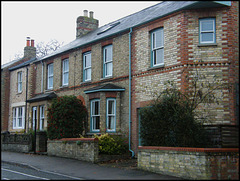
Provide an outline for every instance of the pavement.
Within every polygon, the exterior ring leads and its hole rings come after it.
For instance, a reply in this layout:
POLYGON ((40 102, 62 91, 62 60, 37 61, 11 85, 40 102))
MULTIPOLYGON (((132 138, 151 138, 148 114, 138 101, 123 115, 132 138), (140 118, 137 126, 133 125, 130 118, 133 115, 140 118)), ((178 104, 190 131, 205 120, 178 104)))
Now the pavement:
POLYGON ((181 178, 144 171, 137 168, 136 159, 123 160, 108 162, 100 163, 96 164, 88 162, 72 159, 51 156, 40 154, 21 153, 5 151, 1 151, 1 161, 6 163, 23 165, 39 170, 54 172, 63 174, 88 180, 149 180, 182 180, 181 178))

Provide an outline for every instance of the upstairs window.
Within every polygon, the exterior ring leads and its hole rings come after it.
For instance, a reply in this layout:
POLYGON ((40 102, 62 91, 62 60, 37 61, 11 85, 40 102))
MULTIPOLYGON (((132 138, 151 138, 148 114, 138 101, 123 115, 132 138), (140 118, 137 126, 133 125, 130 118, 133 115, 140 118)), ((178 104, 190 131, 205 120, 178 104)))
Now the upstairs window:
POLYGON ((154 30, 151 34, 151 61, 152 59, 151 65, 152 67, 157 66, 165 65, 164 64, 164 33, 163 28, 158 28, 160 29, 154 30))
POLYGON ((216 43, 216 37, 215 22, 215 18, 203 18, 205 19, 200 19, 199 22, 199 43, 202 44, 216 43))
POLYGON ((105 46, 103 49, 103 64, 104 62, 103 69, 103 77, 107 77, 112 76, 113 65, 112 61, 113 63, 112 54, 112 45, 107 45, 109 46, 105 46))
POLYGON ((68 85, 69 75, 69 61, 70 60, 66 59, 62 61, 62 84, 63 86, 67 86, 68 85))
POLYGON ((91 52, 86 52, 88 53, 84 53, 83 56, 83 79, 84 83, 86 81, 90 81, 91 79, 91 52))
POLYGON ((22 91, 22 72, 18 72, 17 74, 18 86, 18 93, 21 93, 22 91))
POLYGON ((47 86, 48 89, 53 89, 53 62, 51 65, 50 63, 47 67, 48 71, 47 86))

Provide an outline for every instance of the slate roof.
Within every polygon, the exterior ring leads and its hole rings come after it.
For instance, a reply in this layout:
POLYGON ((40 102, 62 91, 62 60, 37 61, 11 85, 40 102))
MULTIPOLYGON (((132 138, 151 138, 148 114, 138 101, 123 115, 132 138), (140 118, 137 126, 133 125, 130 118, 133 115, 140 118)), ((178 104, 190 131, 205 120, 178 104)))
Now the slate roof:
POLYGON ((9 66, 10 66, 15 63, 23 59, 24 58, 18 58, 20 59, 13 60, 9 62, 2 65, 1 64, 1 69, 3 69, 9 66))
POLYGON ((30 64, 30 63, 35 61, 36 60, 38 59, 36 58, 31 58, 31 59, 27 61, 13 67, 9 68, 10 71, 24 67, 30 64))
POLYGON ((57 95, 53 92, 49 92, 51 93, 40 94, 34 97, 27 100, 27 102, 32 103, 32 102, 36 102, 45 100, 49 100, 57 97, 57 95))
POLYGON ((40 58, 38 61, 43 60, 48 58, 79 47, 92 43, 113 35, 123 32, 127 31, 131 28, 141 25, 154 20, 168 15, 175 12, 185 9, 203 8, 212 7, 219 7, 229 5, 226 2, 222 3, 219 1, 168 1, 164 1, 157 4, 125 17, 105 25, 91 32, 80 38, 76 39, 68 44, 62 47, 50 54, 40 58), (112 27, 108 29, 112 25, 117 24, 117 25, 112 27), (106 31, 104 30, 109 29, 106 31))
POLYGON ((98 92, 109 91, 113 92, 114 91, 125 91, 125 89, 119 86, 112 84, 108 83, 110 84, 106 84, 98 86, 85 90, 84 93, 87 93, 85 94, 89 93, 98 92))

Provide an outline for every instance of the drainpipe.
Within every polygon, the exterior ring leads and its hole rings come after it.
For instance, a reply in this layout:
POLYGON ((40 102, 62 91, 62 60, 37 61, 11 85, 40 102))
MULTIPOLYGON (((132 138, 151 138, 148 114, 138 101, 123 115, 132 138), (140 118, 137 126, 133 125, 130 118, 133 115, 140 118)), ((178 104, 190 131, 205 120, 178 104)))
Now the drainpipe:
POLYGON ((26 128, 27 122, 27 103, 28 89, 28 67, 26 67, 26 92, 25 107, 25 120, 23 121, 25 121, 24 125, 25 127, 25 131, 24 131, 26 134, 27 128, 26 130, 27 126, 26 128))
POLYGON ((131 122, 132 124, 131 115, 131 79, 132 81, 131 74, 131 38, 132 28, 130 28, 129 37, 129 150, 132 154, 132 159, 134 156, 134 152, 135 151, 131 150, 131 122))
POLYGON ((41 93, 43 93, 43 75, 44 65, 42 59, 41 61, 42 67, 42 71, 41 80, 42 78, 41 83, 41 93))

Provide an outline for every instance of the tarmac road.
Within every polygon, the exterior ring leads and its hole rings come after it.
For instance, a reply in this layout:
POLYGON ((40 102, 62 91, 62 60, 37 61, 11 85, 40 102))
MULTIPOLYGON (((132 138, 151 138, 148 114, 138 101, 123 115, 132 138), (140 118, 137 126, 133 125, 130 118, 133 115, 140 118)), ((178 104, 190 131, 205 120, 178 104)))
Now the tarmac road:
POLYGON ((1 166, 1 180, 83 180, 83 179, 70 176, 56 173, 38 170, 25 165, 17 164, 2 163, 1 166))
POLYGON ((115 168, 83 161, 72 159, 57 157, 48 156, 46 155, 28 154, 13 152, 2 151, 1 154, 2 159, 2 163, 7 163, 24 165, 37 170, 41 171, 54 173, 61 174, 87 180, 109 180, 107 179, 116 180, 182 180, 181 178, 170 176, 153 173, 136 169, 137 170, 127 169, 115 168))

